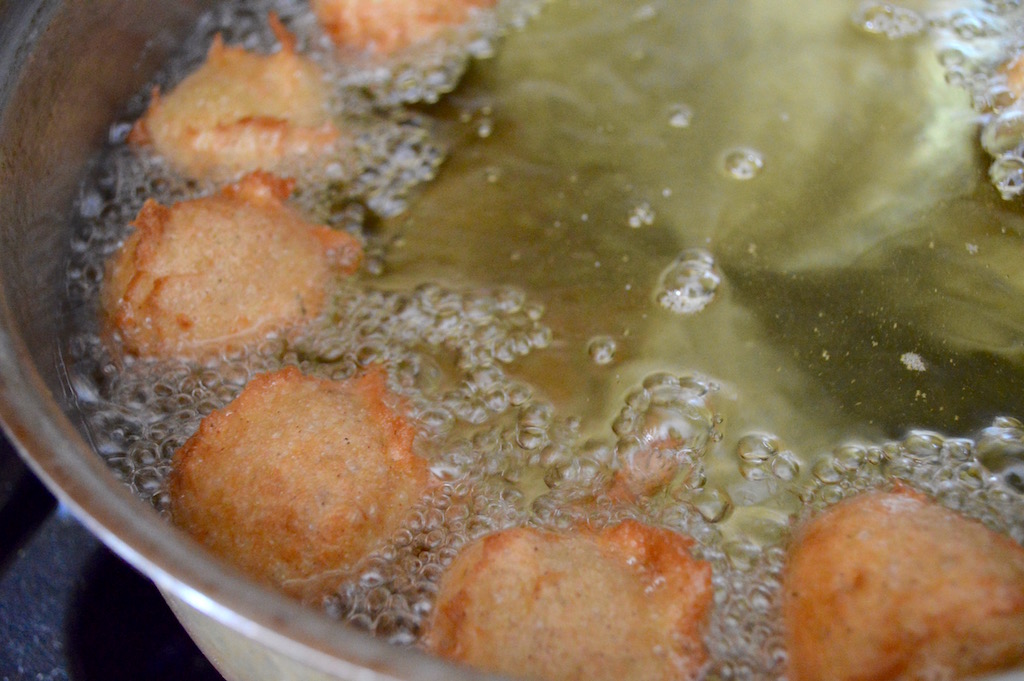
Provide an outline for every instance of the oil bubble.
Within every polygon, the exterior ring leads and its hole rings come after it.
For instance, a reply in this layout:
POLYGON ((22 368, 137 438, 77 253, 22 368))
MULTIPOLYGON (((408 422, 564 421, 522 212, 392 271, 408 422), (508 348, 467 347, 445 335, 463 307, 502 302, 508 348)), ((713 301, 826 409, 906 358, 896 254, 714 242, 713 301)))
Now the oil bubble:
POLYGON ((702 460, 711 444, 721 438, 715 427, 719 419, 710 400, 717 388, 714 384, 698 376, 679 376, 658 373, 647 377, 640 388, 627 395, 625 405, 611 427, 617 436, 616 455, 621 465, 620 476, 635 494, 647 494, 674 481, 684 488, 694 488, 703 483, 702 460))
POLYGON ((671 107, 669 113, 669 125, 674 128, 681 129, 689 127, 692 121, 693 115, 693 111, 688 105, 682 104, 676 104, 671 107))
POLYGON ((799 460, 793 452, 785 449, 777 436, 769 434, 756 433, 744 436, 737 443, 736 453, 739 460, 739 469, 742 476, 750 481, 767 480, 773 478, 786 482, 794 480, 798 475, 800 467, 799 460))
POLYGON ((768 461, 773 458, 780 448, 780 444, 777 438, 771 435, 765 435, 755 434, 742 437, 737 445, 737 454, 741 460, 753 463, 763 463, 768 461))
POLYGON ((489 166, 484 170, 487 183, 494 184, 499 182, 502 176, 502 169, 496 166, 489 166))
POLYGON ((1016 107, 1004 111, 987 123, 984 127, 981 134, 981 144, 988 153, 994 156, 1016 149, 1024 142, 1024 110, 1016 107))
POLYGON ((914 430, 902 441, 902 449, 905 455, 913 461, 917 463, 936 462, 941 460, 945 441, 943 437, 933 432, 914 430))
POLYGON ((617 344, 615 340, 608 336, 598 336, 591 339, 588 344, 587 349, 589 355, 594 363, 601 366, 609 364, 614 361, 617 348, 617 344))
POLYGON ((922 16, 913 10, 885 3, 867 2, 861 5, 855 13, 853 19, 855 25, 868 33, 882 35, 890 39, 899 39, 919 35, 924 31, 925 22, 922 16))
POLYGON ((690 315, 701 311, 713 301, 722 278, 711 253, 703 249, 691 249, 683 252, 662 274, 656 296, 657 303, 664 308, 677 314, 690 315))
POLYGON ((755 149, 744 147, 740 147, 728 151, 722 158, 722 169, 727 176, 737 180, 747 181, 755 178, 762 170, 764 166, 763 154, 755 149))
POLYGON ((1024 424, 1015 419, 1004 417, 995 420, 992 426, 982 431, 977 442, 977 458, 984 469, 1000 477, 1011 487, 1020 492, 1024 492, 1024 424))
POLYGON ((650 204, 645 201, 633 207, 629 213, 628 222, 629 227, 637 229, 643 226, 649 226, 653 224, 655 217, 655 213, 650 204))
POLYGON ((733 508, 732 502, 727 492, 717 488, 706 488, 692 497, 692 503, 703 518, 710 523, 716 523, 727 519, 733 508))
POLYGON ((1016 153, 1007 153, 1000 155, 994 160, 989 169, 989 175, 992 182, 1004 200, 1011 200, 1024 193, 1024 157, 1016 153))
POLYGON ((814 477, 822 483, 830 485, 838 483, 842 480, 842 475, 839 469, 835 466, 831 456, 825 456, 818 459, 813 466, 812 471, 814 477))
POLYGON ((778 453, 774 459, 770 463, 772 473, 777 479, 788 482, 794 480, 799 476, 800 466, 799 460, 793 452, 787 450, 778 453))
POLYGON ((956 36, 967 41, 995 36, 999 33, 1000 27, 996 16, 986 9, 964 7, 953 12, 948 18, 946 23, 956 36))
POLYGON ((649 21, 657 17, 658 13, 658 9, 652 4, 645 4, 636 10, 633 14, 632 18, 634 22, 642 22, 649 21))

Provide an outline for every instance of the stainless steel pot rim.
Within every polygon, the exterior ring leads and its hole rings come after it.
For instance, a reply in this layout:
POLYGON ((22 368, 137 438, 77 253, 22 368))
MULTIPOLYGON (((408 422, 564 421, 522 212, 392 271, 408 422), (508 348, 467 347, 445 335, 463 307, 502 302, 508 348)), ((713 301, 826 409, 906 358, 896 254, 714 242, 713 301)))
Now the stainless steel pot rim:
MULTIPOLYGON (((399 648, 356 629, 342 625, 271 590, 257 586, 207 554, 193 540, 164 521, 119 482, 70 421, 40 375, 18 329, 8 292, 0 288, 0 423, 31 468, 84 525, 112 549, 166 591, 198 611, 266 647, 323 673, 350 679, 379 679, 464 680, 497 678, 450 664, 412 648, 399 648)), ((39 3, 1 4, 15 16, 10 25, 37 30, 61 2, 48 0, 39 3)), ((32 43, 0 45, 0 62, 20 65, 32 43)), ((985 677, 991 681, 1024 681, 1024 669, 985 677)), ((4 106, 17 79, 0 78, 0 106, 4 106)))

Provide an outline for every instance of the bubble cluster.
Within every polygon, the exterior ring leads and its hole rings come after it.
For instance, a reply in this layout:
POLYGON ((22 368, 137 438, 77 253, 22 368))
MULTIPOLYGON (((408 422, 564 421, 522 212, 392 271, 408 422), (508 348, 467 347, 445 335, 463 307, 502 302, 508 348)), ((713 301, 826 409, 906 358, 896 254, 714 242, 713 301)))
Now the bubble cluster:
MULTIPOLYGON (((971 441, 918 430, 890 443, 846 443, 818 456, 792 451, 774 433, 753 431, 723 438, 723 390, 715 380, 691 372, 653 373, 611 408, 610 434, 594 436, 578 416, 561 413, 539 388, 516 378, 516 364, 554 344, 542 309, 515 286, 457 290, 435 283, 404 291, 375 289, 373 276, 385 270, 384 245, 373 240, 372 221, 403 212, 415 187, 433 178, 444 156, 426 114, 403 108, 410 101, 432 102, 455 85, 470 58, 487 56, 506 29, 520 25, 542 4, 537 0, 508 1, 440 44, 373 66, 330 66, 337 111, 349 122, 351 159, 300 177, 296 203, 314 219, 367 236, 368 263, 359 279, 336 283, 325 312, 307 328, 267 339, 243 357, 213 359, 202 365, 115 357, 103 339, 95 311, 105 260, 116 249, 145 198, 169 203, 209 193, 214 187, 179 179, 158 161, 124 149, 127 119, 110 126, 110 148, 80 196, 66 284, 75 329, 64 350, 68 379, 93 445, 137 496, 167 513, 165 481, 173 455, 208 413, 229 403, 254 375, 290 365, 324 378, 347 379, 374 363, 386 366, 390 387, 404 397, 417 432, 417 444, 438 480, 436 489, 415 508, 404 528, 354 569, 342 588, 323 604, 329 614, 398 644, 413 644, 429 614, 439 578, 463 545, 489 532, 520 525, 569 530, 582 522, 598 527, 633 518, 694 536, 696 555, 713 563, 716 600, 707 639, 712 659, 707 678, 781 678, 786 663, 776 614, 789 524, 850 496, 899 481, 1024 542, 1020 495, 1024 493, 1024 425, 1001 417, 971 441)), ((969 89, 990 118, 981 143, 996 157, 991 178, 1006 196, 1016 196, 1024 185, 1023 130, 1003 75, 991 75, 998 61, 965 46, 988 46, 1020 11, 1019 2, 987 3, 982 9, 924 16, 889 4, 865 3, 854 17, 861 29, 898 39, 932 28, 949 40, 939 56, 952 81, 969 89)), ((200 61, 213 32, 223 31, 226 41, 268 51, 277 46, 264 17, 273 6, 314 60, 329 66, 335 57, 301 0, 263 1, 218 5, 159 83, 169 86, 200 61)), ((694 315, 714 301, 724 277, 709 250, 685 250, 661 274, 654 300, 676 314, 694 315)), ((758 151, 740 147, 722 157, 721 171, 730 179, 753 179, 764 167, 758 151)), ((595 366, 625 365, 614 337, 591 337, 584 348, 595 366)), ((656 222, 649 202, 631 206, 625 221, 634 229, 656 222)), ((667 111, 671 128, 689 127, 693 111, 682 103, 667 111)), ((483 136, 492 130, 489 110, 471 122, 483 136)), ((657 14, 655 4, 640 7, 634 17, 645 22, 657 14)), ((501 168, 487 167, 487 182, 501 181, 501 168)), ((139 114, 147 101, 142 94, 132 106, 139 114)))
POLYGON ((872 2, 864 2, 853 15, 853 21, 856 26, 869 33, 882 35, 890 39, 900 39, 919 35, 924 32, 926 25, 924 18, 918 13, 910 9, 886 3, 872 2))
POLYGON ((902 439, 878 444, 849 443, 816 458, 812 465, 810 478, 794 490, 804 503, 803 514, 816 512, 843 499, 872 489, 883 488, 898 482, 922 491, 944 505, 1009 535, 1019 542, 1024 541, 1024 518, 1020 513, 1021 442, 1024 430, 1016 419, 999 417, 991 426, 980 431, 975 439, 946 436, 935 432, 919 430, 911 431, 902 439))
POLYGON ((989 173, 990 179, 1004 200, 1012 200, 1024 192, 1024 155, 1020 152, 1015 151, 998 155, 990 166, 989 173))
POLYGON ((433 179, 444 158, 445 152, 432 138, 429 121, 423 117, 399 111, 384 119, 372 120, 355 139, 354 147, 357 171, 348 183, 327 185, 339 193, 342 202, 360 201, 381 217, 391 217, 406 210, 408 194, 412 188, 433 179))
POLYGON ((994 158, 989 170, 991 182, 1005 200, 1012 200, 1021 195, 1024 179, 1024 104, 1020 99, 1023 83, 1020 58, 1024 51, 1024 7, 1017 1, 1000 2, 991 1, 950 8, 928 16, 928 24, 947 83, 966 91, 970 96, 973 107, 981 114, 981 146, 994 158))
POLYGON ((1013 101, 1007 106, 990 117, 982 128, 980 139, 981 145, 993 158, 989 171, 990 179, 1005 201, 1019 196, 1024 189, 1024 105, 1017 101, 1013 101))
POLYGON ((655 212, 649 203, 645 201, 638 204, 631 209, 629 213, 628 222, 629 227, 636 229, 645 226, 649 226, 653 224, 655 219, 655 212))
POLYGON ((667 485, 685 489, 695 489, 703 486, 705 479, 702 461, 709 448, 721 436, 716 429, 719 419, 713 408, 712 397, 718 388, 713 382, 698 376, 677 376, 659 373, 647 377, 641 387, 628 395, 622 410, 611 426, 618 439, 615 448, 620 477, 633 494, 648 494, 667 485))
POLYGON ((709 251, 702 249, 693 249, 682 252, 661 275, 655 299, 661 307, 677 314, 690 315, 701 311, 713 301, 722 279, 713 255, 709 251))
POLYGON ((997 115, 983 128, 981 136, 981 144, 988 153, 995 156, 1015 150, 1024 138, 1024 111, 1014 108, 1002 111, 997 115))
POLYGON ((800 470, 800 462, 794 453, 784 448, 778 437, 768 434, 749 434, 739 440, 736 450, 740 474, 746 479, 752 481, 764 480, 772 477, 788 482, 796 479, 800 470))
MULTIPOLYGON (((157 158, 125 146, 132 120, 148 106, 148 87, 128 103, 127 118, 110 126, 109 148, 81 192, 65 286, 77 331, 67 345, 70 375, 96 445, 116 471, 138 495, 165 511, 166 499, 161 488, 171 454, 196 427, 202 416, 230 401, 253 374, 291 364, 327 377, 345 378, 372 361, 390 362, 422 383, 442 361, 429 354, 457 354, 459 366, 476 372, 462 391, 445 395, 430 424, 475 420, 512 402, 517 391, 491 376, 487 388, 478 387, 485 365, 510 361, 549 342, 549 332, 538 322, 540 310, 524 307, 521 294, 510 290, 466 296, 426 288, 395 298, 363 291, 336 292, 336 304, 303 336, 270 339, 245 358, 201 368, 181 364, 127 360, 123 367, 108 354, 95 313, 105 262, 129 233, 129 225, 147 198, 168 204, 213 193, 214 186, 181 178, 157 158), (402 330, 380 321, 398 307, 405 313, 391 318, 407 324, 402 330), (395 337, 427 345, 429 352, 416 354, 395 337)), ((399 75, 389 82, 403 89, 400 96, 367 97, 367 90, 345 79, 351 61, 342 66, 305 2, 294 0, 223 2, 204 14, 180 51, 156 77, 155 85, 168 90, 201 64, 214 35, 254 51, 271 52, 279 48, 266 16, 273 10, 297 38, 297 47, 328 70, 333 105, 350 140, 342 157, 322 168, 295 168, 298 186, 294 201, 311 218, 358 234, 371 216, 388 217, 403 211, 411 188, 432 178, 444 155, 430 134, 430 120, 400 107, 401 101, 431 100, 454 84, 468 56, 484 56, 486 42, 506 27, 522 25, 540 6, 530 0, 505 2, 498 12, 483 12, 432 47, 440 56, 433 60, 417 55, 418 73, 403 73, 396 62, 380 67, 399 75), (449 68, 456 53, 461 66, 449 68)), ((367 244, 369 273, 381 269, 375 243, 367 244)))
MULTIPOLYGON (((783 532, 765 535, 759 541, 746 536, 712 545, 721 555, 715 578, 717 598, 708 641, 713 654, 711 674, 716 678, 772 679, 785 672, 786 653, 778 613, 781 602, 781 576, 786 564, 786 548, 793 528, 840 501, 876 489, 887 489, 898 483, 923 492, 943 505, 1009 536, 1019 543, 1024 542, 1024 517, 1020 513, 1024 464, 1024 426, 1016 419, 1001 417, 971 439, 945 436, 931 431, 911 431, 901 439, 878 444, 850 442, 812 459, 806 477, 798 467, 786 473, 772 495, 758 503, 762 509, 778 506, 785 509, 783 532), (801 504, 789 510, 782 501, 798 497, 801 504)), ((755 463, 753 479, 766 479, 765 462, 778 461, 785 452, 776 436, 754 433, 740 438, 735 455, 740 468, 755 463)))
POLYGON ((468 21, 458 26, 449 27, 439 38, 411 46, 392 55, 364 54, 354 50, 337 48, 323 30, 305 2, 294 0, 246 0, 219 4, 201 20, 194 40, 183 52, 192 59, 178 59, 193 66, 215 32, 222 33, 226 42, 243 44, 247 49, 269 51, 275 48, 274 36, 266 27, 266 12, 274 10, 297 39, 299 49, 308 54, 327 71, 331 82, 342 98, 369 98, 376 106, 389 107, 418 102, 433 103, 456 87, 471 59, 485 59, 493 55, 497 44, 508 31, 520 28, 541 9, 545 0, 504 0, 493 10, 472 12, 468 21))
POLYGON ((319 28, 311 16, 307 14, 302 26, 312 50, 321 54, 321 60, 329 66, 336 86, 346 92, 367 96, 378 106, 390 107, 414 103, 434 103, 457 86, 472 59, 486 59, 492 57, 504 35, 523 26, 540 11, 546 0, 502 0, 492 12, 484 10, 471 12, 469 20, 460 25, 447 28, 441 38, 413 45, 392 55, 346 53, 343 59, 334 58, 336 47, 319 28))
POLYGON ((993 424, 980 433, 976 447, 978 461, 986 472, 999 478, 1007 485, 1018 492, 1024 493, 1024 425, 1017 418, 1001 417, 994 420, 993 424))
POLYGON ((716 679, 741 679, 746 680, 782 678, 786 670, 786 653, 783 634, 778 614, 783 569, 785 562, 785 551, 780 546, 751 551, 745 569, 737 569, 724 555, 716 564, 714 583, 717 595, 715 608, 712 614, 707 639, 712 660, 705 678, 716 679))
POLYGON ((69 342, 70 378, 96 447, 136 493, 165 511, 165 500, 160 487, 172 454, 198 426, 199 419, 230 401, 253 375, 293 364, 308 373, 334 379, 348 378, 375 361, 391 369, 397 390, 407 393, 425 435, 438 438, 461 424, 480 424, 528 400, 529 391, 510 379, 500 367, 550 343, 550 332, 539 322, 540 311, 527 305, 524 297, 516 290, 462 294, 426 285, 410 293, 382 293, 345 286, 337 291, 331 308, 301 334, 271 339, 244 357, 227 359, 204 367, 183 363, 134 360, 119 368, 96 333, 79 333, 69 342))
POLYGON ((418 639, 423 622, 431 611, 439 580, 462 546, 482 536, 515 525, 519 520, 515 508, 499 498, 481 493, 468 484, 461 482, 444 485, 413 509, 407 522, 386 545, 353 568, 351 577, 337 593, 325 599, 323 606, 329 615, 370 632, 395 644, 411 644, 418 639))
POLYGON ((101 341, 84 334, 71 339, 67 357, 74 362, 69 373, 69 379, 93 446, 105 459, 115 474, 140 498, 166 515, 169 501, 165 486, 172 456, 196 430, 203 417, 226 404, 236 396, 254 374, 274 369, 272 362, 254 362, 221 367, 150 361, 132 361, 119 370, 101 341))

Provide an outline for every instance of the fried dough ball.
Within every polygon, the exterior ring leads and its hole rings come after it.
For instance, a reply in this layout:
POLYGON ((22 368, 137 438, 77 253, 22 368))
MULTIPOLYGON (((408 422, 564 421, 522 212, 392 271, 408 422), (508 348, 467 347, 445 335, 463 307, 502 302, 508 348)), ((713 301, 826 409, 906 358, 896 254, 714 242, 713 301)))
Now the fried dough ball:
POLYGON ((279 171, 288 169, 298 161, 321 157, 335 148, 341 135, 330 116, 323 73, 317 65, 295 52, 295 38, 271 15, 270 22, 283 47, 273 55, 256 54, 237 47, 226 47, 219 35, 213 40, 206 62, 164 97, 155 89, 148 110, 136 123, 129 137, 131 143, 142 146, 150 145, 177 170, 190 177, 218 180, 231 179, 255 170, 279 171))
POLYGON ((521 528, 491 534, 463 549, 443 578, 433 618, 423 640, 426 647, 439 655, 485 670, 525 678, 558 681, 684 680, 695 678, 708 658, 702 637, 712 598, 711 565, 689 556, 692 540, 667 530, 628 521, 608 529, 564 534, 521 528))
POLYGON ((1024 93, 1024 54, 1021 54, 999 68, 1007 78, 1007 86, 1014 99, 1020 99, 1024 93))
POLYGON ((169 480, 172 520, 211 550, 253 577, 297 597, 313 601, 337 588, 348 568, 370 552, 397 529, 415 502, 422 496, 431 478, 425 460, 413 452, 414 431, 394 398, 386 388, 384 371, 374 367, 360 377, 338 382, 309 377, 293 367, 255 377, 232 403, 204 418, 198 430, 174 456, 169 480))
POLYGON ((109 262, 100 300, 107 320, 121 335, 126 352, 154 356, 201 356, 230 350, 275 331, 312 319, 323 309, 326 285, 334 274, 354 272, 362 253, 354 236, 307 222, 285 203, 294 183, 257 172, 211 196, 166 207, 152 200, 147 201, 133 223, 135 230, 109 262))
POLYGON ((782 615, 787 637, 790 681, 878 681, 894 679, 953 679, 1002 668, 1024 661, 1024 547, 905 488, 892 492, 870 492, 841 503, 803 526, 795 539, 784 578, 782 615))
POLYGON ((635 449, 622 464, 621 468, 614 474, 608 493, 610 498, 617 501, 635 502, 638 498, 650 495, 665 487, 678 477, 688 478, 695 475, 695 463, 691 459, 692 453, 687 451, 684 441, 677 439, 666 439, 648 443, 635 449))
POLYGON ((446 28, 461 24, 468 20, 472 10, 492 7, 497 0, 313 0, 312 5, 315 13, 327 32, 337 45, 372 51, 383 54, 391 54, 416 43, 432 39, 446 28))

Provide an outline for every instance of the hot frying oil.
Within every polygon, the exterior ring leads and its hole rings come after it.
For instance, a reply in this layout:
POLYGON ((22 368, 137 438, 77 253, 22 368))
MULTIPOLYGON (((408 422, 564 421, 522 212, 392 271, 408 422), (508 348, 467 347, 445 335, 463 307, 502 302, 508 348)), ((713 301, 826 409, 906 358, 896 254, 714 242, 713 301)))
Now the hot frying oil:
MULTIPOLYGON (((166 513, 164 480, 172 454, 210 411, 226 404, 255 373, 287 364, 341 379, 376 361, 388 366, 392 387, 408 397, 423 449, 441 483, 400 532, 326 605, 331 613, 402 644, 415 641, 442 571, 466 540, 522 523, 554 528, 638 518, 690 533, 715 567, 716 606, 708 641, 714 661, 708 677, 774 678, 783 672, 784 654, 774 616, 785 543, 796 518, 854 493, 900 479, 1024 542, 1024 361, 1024 213, 1015 192, 1017 160, 1005 83, 997 68, 1024 45, 1020 7, 1011 2, 813 3, 782 0, 727 2, 551 0, 545 4, 514 2, 409 64, 330 66, 339 120, 358 132, 352 154, 327 176, 300 178, 297 202, 318 219, 361 234, 369 262, 355 279, 337 284, 330 309, 306 332, 269 339, 246 357, 200 366, 170 361, 118 360, 101 337, 93 310, 104 264, 147 195, 167 202, 209 191, 124 148, 127 119, 112 126, 110 147, 83 191, 68 284, 70 302, 80 309, 67 343, 70 379, 97 450, 134 491, 166 513), (671 474, 658 478, 650 447, 666 441, 671 474), (619 483, 635 492, 626 498, 608 492, 619 483)), ((166 86, 198 63, 213 31, 225 29, 230 40, 269 49, 263 15, 272 5, 300 38, 300 47, 325 64, 330 59, 302 2, 228 4, 204 20, 186 51, 160 76, 166 86)))

